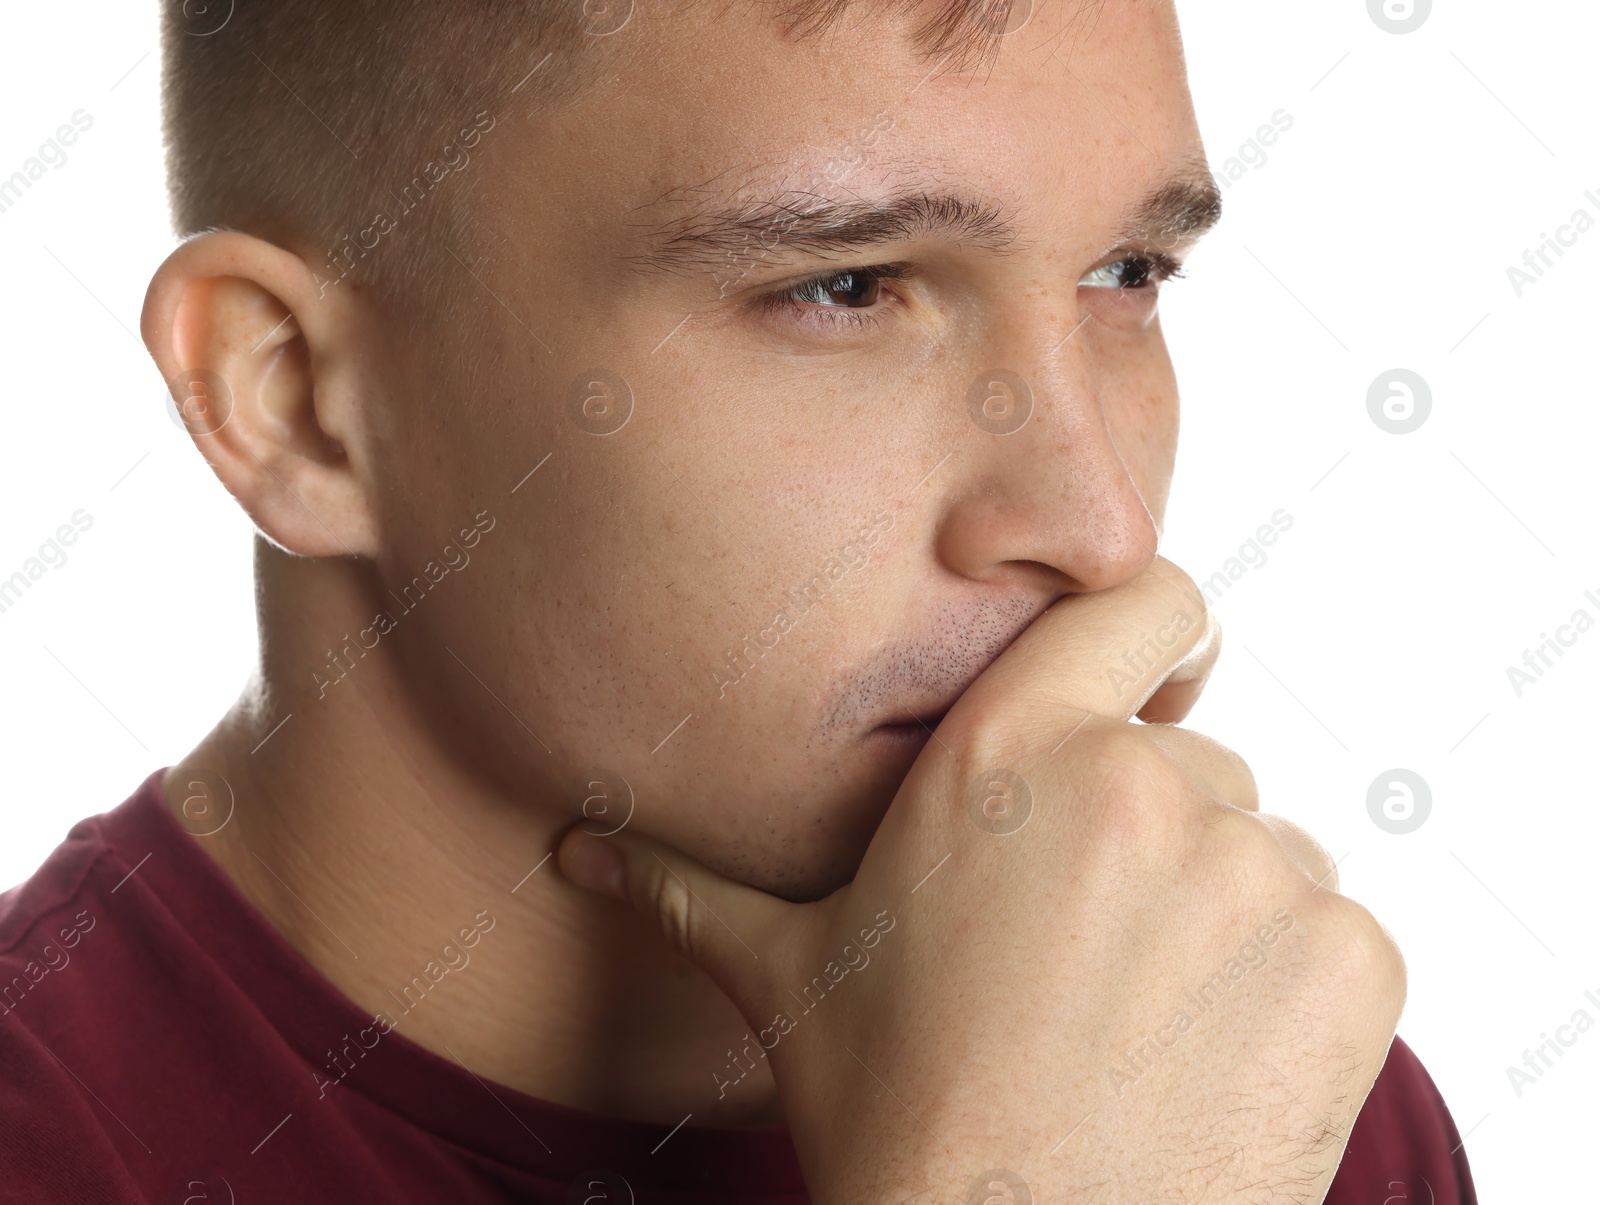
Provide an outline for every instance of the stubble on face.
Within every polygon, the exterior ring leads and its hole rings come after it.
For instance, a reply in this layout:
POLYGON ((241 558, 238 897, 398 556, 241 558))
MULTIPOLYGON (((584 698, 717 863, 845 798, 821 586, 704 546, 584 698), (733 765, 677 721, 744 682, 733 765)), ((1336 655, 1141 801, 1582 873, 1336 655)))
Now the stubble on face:
MULTIPOLYGON (((478 157, 499 238, 486 262, 467 257, 485 288, 462 312, 482 346, 469 391, 409 432, 414 481, 453 465, 462 510, 481 481, 526 481, 506 510, 504 554, 475 557, 471 589, 440 598, 435 636, 484 673, 503 709, 441 658, 446 707, 476 734, 473 756, 501 761, 500 781, 563 782, 598 764, 625 776, 639 798, 636 826, 728 875, 792 898, 812 898, 848 880, 909 766, 871 744, 875 726, 934 717, 1074 580, 1062 532, 1095 525, 1122 500, 1086 502, 1111 461, 1159 511, 1177 418, 1159 333, 1077 327, 1072 285, 1133 207, 1198 154, 1175 29, 1134 3, 1113 0, 1092 34, 1051 27, 1048 8, 1009 40, 992 72, 966 80, 934 78, 894 33, 865 28, 821 46, 785 44, 745 15, 648 31, 620 75, 583 106, 529 127, 524 159, 478 157), (894 123, 828 191, 841 199, 957 183, 987 196, 1021 227, 1009 258, 959 241, 905 241, 864 259, 917 259, 929 284, 918 305, 873 331, 822 337, 758 314, 751 297, 855 260, 774 253, 719 275, 642 277, 628 260, 641 226, 661 219, 663 197, 727 207, 764 169, 829 162, 829 149, 886 113, 894 123), (894 531, 820 608, 721 699, 710 679, 732 643, 768 622, 783 595, 887 504, 896 507, 894 531), (1032 427, 998 441, 966 418, 968 385, 998 360, 1018 362, 1041 387, 1032 427), (568 388, 594 366, 612 366, 632 389, 629 423, 602 436, 572 422, 568 388), (942 533, 963 523, 990 562, 953 564, 942 533), (1120 456, 1079 461, 1079 450, 1110 432, 1120 456), (1010 525, 1039 547, 1006 550, 991 532, 1010 525), (523 724, 553 751, 531 749, 523 724)), ((392 527, 427 526, 428 514, 398 513, 392 527)))

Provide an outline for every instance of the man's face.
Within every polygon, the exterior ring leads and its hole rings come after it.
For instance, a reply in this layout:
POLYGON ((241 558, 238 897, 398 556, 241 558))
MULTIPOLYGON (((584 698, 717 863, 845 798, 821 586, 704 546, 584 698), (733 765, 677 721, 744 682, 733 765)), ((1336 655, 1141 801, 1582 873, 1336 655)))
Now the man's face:
POLYGON ((785 39, 759 6, 702 6, 686 16, 634 20, 614 37, 632 41, 616 73, 576 106, 552 116, 512 117, 480 147, 470 180, 495 241, 462 248, 463 317, 422 341, 396 334, 380 367, 391 402, 371 419, 385 486, 378 504, 386 584, 409 582, 482 509, 496 525, 412 615, 389 604, 415 697, 471 770, 529 800, 576 813, 585 795, 618 795, 601 823, 629 822, 728 875, 793 898, 817 897, 847 882, 913 759, 945 755, 927 730, 972 680, 1054 600, 1128 580, 1153 558, 1176 446, 1177 392, 1154 307, 1160 255, 1187 249, 1174 227, 1208 182, 1170 4, 1109 0, 1098 13, 1052 3, 1005 39, 993 69, 931 78, 902 21, 853 9, 823 41, 785 39), (843 227, 872 205, 913 219, 872 223, 882 241, 862 246, 843 227), (819 239, 813 208, 837 205, 819 239), (462 346, 471 371, 446 373, 462 346))

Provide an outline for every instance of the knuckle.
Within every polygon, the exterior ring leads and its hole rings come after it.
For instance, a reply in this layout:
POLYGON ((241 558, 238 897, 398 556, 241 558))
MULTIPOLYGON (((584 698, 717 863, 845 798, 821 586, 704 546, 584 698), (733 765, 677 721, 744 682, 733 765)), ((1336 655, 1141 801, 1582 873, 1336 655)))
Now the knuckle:
POLYGON ((1252 771, 1244 757, 1228 746, 1208 736, 1198 733, 1192 733, 1204 750, 1221 764, 1247 780, 1253 785, 1255 780, 1252 771))
POLYGON ((1218 802, 1224 803, 1241 810, 1258 812, 1260 804, 1260 788, 1252 768, 1242 756, 1225 746, 1217 744, 1214 752, 1219 764, 1218 802))
POLYGON ((1074 739, 1077 761, 1087 775, 1097 778, 1103 777, 1119 781, 1132 777, 1141 779, 1152 773, 1160 774, 1162 766, 1171 765, 1170 760, 1141 728, 1121 722, 1095 723, 1090 722, 1074 739))
POLYGON ((988 718, 957 717, 952 713, 940 727, 939 739, 952 753, 954 759, 936 771, 930 762, 928 773, 937 773, 950 784, 949 802, 956 813, 972 818, 974 810, 985 808, 985 797, 995 791, 1021 792, 1031 807, 1034 780, 1038 777, 1037 741, 1013 724, 1001 723, 988 718))
POLYGON ((1406 966, 1399 948, 1383 925, 1364 907, 1345 897, 1325 891, 1302 895, 1291 907, 1297 921, 1301 957, 1296 978, 1300 1009, 1323 1024, 1366 1041, 1388 1040, 1398 1023, 1406 995, 1406 966))
POLYGON ((1273 814, 1256 814, 1257 821, 1274 839, 1282 852, 1302 870, 1315 885, 1337 889, 1337 864, 1327 849, 1302 827, 1284 817, 1273 814))
POLYGON ((1260 802, 1260 787, 1252 769, 1244 758, 1230 750, 1226 750, 1231 760, 1230 765, 1239 795, 1238 799, 1226 801, 1243 810, 1258 810, 1260 802))
POLYGON ((1116 848, 1165 850, 1184 822, 1188 809, 1180 805, 1192 794, 1192 787, 1181 768, 1140 730, 1124 723, 1096 726, 1076 752, 1072 777, 1076 791, 1078 811, 1098 840, 1116 848))
POLYGON ((1254 810, 1259 799, 1259 789, 1253 772, 1246 760, 1237 752, 1213 738, 1190 729, 1159 725, 1149 728, 1151 738, 1168 751, 1176 761, 1191 760, 1212 773, 1219 801, 1254 810))
POLYGON ((691 961, 696 961, 696 927, 693 917, 693 897, 686 882, 659 861, 649 881, 650 901, 663 935, 676 951, 691 961))
POLYGON ((1290 884, 1298 886, 1302 878, 1291 863, 1287 853, 1269 826, 1257 813, 1231 808, 1219 810, 1210 820, 1207 827, 1213 841, 1225 851, 1228 862, 1239 867, 1250 877, 1269 885, 1290 884))
POLYGON ((961 711, 952 711, 939 726, 939 737, 954 753, 957 778, 964 784, 998 766, 1013 764, 1021 759, 1023 749, 1012 725, 1001 723, 991 716, 961 711))
POLYGON ((1332 903, 1330 922, 1325 927, 1329 937, 1331 961, 1338 967, 1343 981, 1357 985, 1369 999, 1403 1001, 1406 987, 1406 968, 1404 958, 1392 935, 1364 906, 1344 896, 1327 896, 1332 903))
POLYGON ((1217 804, 1206 814, 1191 867, 1211 888, 1237 898, 1283 899, 1301 898, 1313 892, 1313 882, 1280 841, 1269 823, 1256 812, 1217 804))

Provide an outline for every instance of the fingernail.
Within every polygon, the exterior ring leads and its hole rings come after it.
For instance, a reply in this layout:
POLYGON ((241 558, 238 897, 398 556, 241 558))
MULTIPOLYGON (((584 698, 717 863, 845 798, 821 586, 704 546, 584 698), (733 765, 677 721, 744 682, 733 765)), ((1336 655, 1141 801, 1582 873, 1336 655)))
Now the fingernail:
POLYGON ((626 885, 625 863, 619 851, 603 839, 585 835, 569 851, 562 867, 568 878, 576 884, 590 890, 625 900, 629 898, 626 885))

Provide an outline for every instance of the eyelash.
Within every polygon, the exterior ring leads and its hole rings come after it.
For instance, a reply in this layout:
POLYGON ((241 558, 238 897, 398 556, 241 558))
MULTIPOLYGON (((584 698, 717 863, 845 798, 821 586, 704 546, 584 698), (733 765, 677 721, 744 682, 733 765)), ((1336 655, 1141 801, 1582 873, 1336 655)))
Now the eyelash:
POLYGON ((840 306, 826 306, 805 300, 805 296, 824 286, 849 277, 861 277, 870 282, 908 279, 912 274, 910 266, 900 262, 835 270, 812 276, 760 297, 759 302, 762 311, 769 314, 791 313, 801 322, 810 322, 814 317, 824 325, 860 328, 881 321, 881 315, 875 310, 852 309, 840 306))
MULTIPOLYGON (((877 308, 865 309, 823 305, 804 299, 820 287, 851 277, 863 277, 870 282, 907 279, 913 274, 909 264, 891 263, 841 269, 809 277, 760 297, 758 304, 763 312, 769 314, 787 314, 806 324, 820 323, 825 326, 860 328, 882 321, 877 308)), ((1131 267, 1149 280, 1146 284, 1117 287, 1117 292, 1145 292, 1184 275, 1183 267, 1176 258, 1161 252, 1139 252, 1127 254, 1095 271, 1122 267, 1121 276, 1131 267)))
MULTIPOLYGON (((1122 258, 1093 271, 1122 268, 1126 265, 1136 265, 1151 281, 1151 285, 1158 287, 1168 281, 1183 277, 1184 271, 1181 262, 1173 256, 1160 252, 1139 252, 1126 254, 1122 258)), ((1145 291, 1150 285, 1136 286, 1121 286, 1119 290, 1145 291)))

